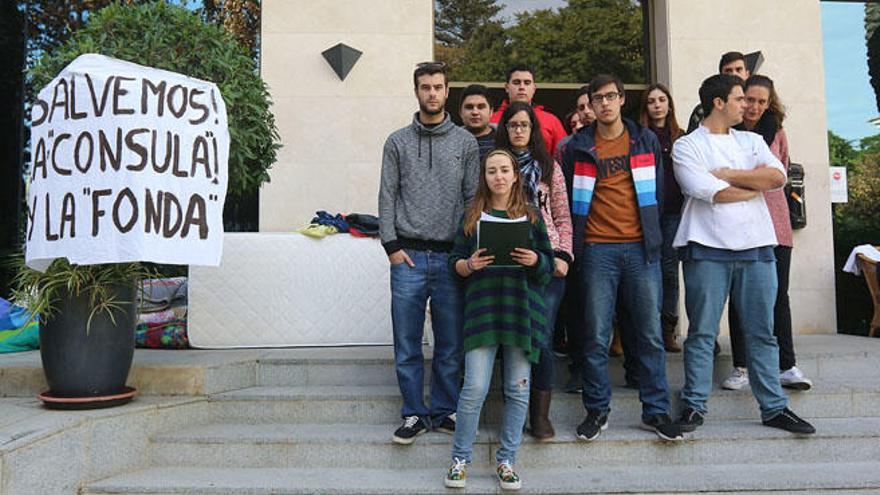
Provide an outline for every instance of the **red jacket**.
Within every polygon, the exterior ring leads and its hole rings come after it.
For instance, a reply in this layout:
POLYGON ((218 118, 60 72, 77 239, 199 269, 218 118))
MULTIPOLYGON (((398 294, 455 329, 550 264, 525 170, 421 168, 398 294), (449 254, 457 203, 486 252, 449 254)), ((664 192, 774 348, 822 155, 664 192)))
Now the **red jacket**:
MULTIPOLYGON (((565 129, 557 117, 551 113, 544 111, 542 105, 534 105, 533 108, 535 112, 541 128, 541 132, 549 153, 551 157, 555 155, 558 143, 567 135, 565 129)), ((496 124, 500 121, 501 116, 508 105, 508 101, 506 99, 497 110, 492 115, 489 122, 496 124)))

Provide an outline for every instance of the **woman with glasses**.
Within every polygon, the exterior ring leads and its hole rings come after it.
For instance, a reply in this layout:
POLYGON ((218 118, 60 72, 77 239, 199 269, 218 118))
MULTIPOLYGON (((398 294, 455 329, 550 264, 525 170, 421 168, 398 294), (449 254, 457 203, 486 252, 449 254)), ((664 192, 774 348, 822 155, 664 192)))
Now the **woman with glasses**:
MULTIPOLYGON (((793 239, 787 200, 783 188, 764 192, 764 198, 772 219, 777 239, 775 251, 778 287, 774 310, 774 334, 777 338, 779 350, 780 382, 782 386, 798 390, 810 390, 812 383, 797 366, 793 347, 790 306, 788 293, 791 256, 793 239)), ((789 166, 789 155, 787 137, 782 125, 785 118, 785 109, 776 93, 773 81, 764 75, 753 75, 745 83, 746 108, 742 123, 737 129, 754 132, 762 136, 772 152, 782 163, 787 171, 789 166)), ((734 367, 730 375, 722 384, 723 388, 735 390, 748 386, 749 381, 746 363, 744 338, 734 311, 728 311, 728 317, 734 367)))
POLYGON ((656 83, 649 86, 642 94, 640 108, 640 123, 653 131, 657 136, 661 146, 663 163, 664 195, 664 202, 661 214, 661 227, 663 240, 661 258, 663 290, 662 297, 661 322, 664 346, 667 352, 681 352, 682 348, 676 341, 679 301, 679 261, 677 250, 671 245, 681 219, 681 211, 683 203, 683 195, 674 175, 671 155, 673 143, 684 134, 677 122, 673 100, 670 92, 664 84, 656 83))
MULTIPOLYGON (((540 209, 554 252, 554 271, 552 281, 546 285, 544 297, 548 332, 554 330, 556 317, 565 287, 565 278, 570 264, 573 260, 572 247, 572 230, 570 212, 564 175, 561 168, 548 153, 542 135, 539 121, 532 107, 525 102, 513 102, 507 106, 500 119, 495 144, 496 149, 508 150, 515 156, 523 178, 523 185, 528 202, 540 209)), ((529 412, 530 432, 538 441, 547 442, 555 436, 555 431, 549 419, 552 385, 554 381, 555 360, 550 341, 541 351, 540 361, 532 368, 532 381, 529 412)))

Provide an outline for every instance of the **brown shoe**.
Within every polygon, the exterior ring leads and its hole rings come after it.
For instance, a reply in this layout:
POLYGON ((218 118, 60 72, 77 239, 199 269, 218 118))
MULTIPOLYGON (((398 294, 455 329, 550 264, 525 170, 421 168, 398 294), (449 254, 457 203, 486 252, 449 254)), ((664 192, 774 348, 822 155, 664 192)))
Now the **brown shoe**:
POLYGON ((678 353, 682 351, 681 345, 676 342, 676 332, 678 320, 678 317, 670 315, 664 314, 661 317, 662 333, 664 345, 666 352, 674 353, 678 353))
POLYGON ((543 391, 532 389, 530 393, 530 431, 532 436, 539 442, 550 442, 555 436, 555 431, 549 419, 549 411, 552 393, 551 391, 543 391))
POLYGON ((623 355, 623 350, 619 328, 615 325, 613 328, 613 335, 611 343, 609 349, 609 357, 619 357, 623 355))

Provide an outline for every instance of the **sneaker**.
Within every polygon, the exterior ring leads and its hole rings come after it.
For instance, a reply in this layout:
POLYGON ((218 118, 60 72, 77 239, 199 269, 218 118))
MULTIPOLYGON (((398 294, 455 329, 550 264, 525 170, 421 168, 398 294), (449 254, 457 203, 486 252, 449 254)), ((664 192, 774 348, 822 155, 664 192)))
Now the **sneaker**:
POLYGON ((522 484, 521 480, 511 465, 510 461, 503 461, 498 464, 496 471, 500 485, 503 490, 517 490, 521 489, 522 484))
POLYGON ((722 383, 722 388, 729 390, 739 390, 745 387, 749 386, 748 371, 746 368, 734 367, 730 375, 722 383))
POLYGON ((443 418, 439 425, 435 426, 433 430, 437 431, 450 434, 454 434, 455 430, 456 422, 456 413, 453 413, 443 418))
POLYGON ((395 443, 405 445, 412 444, 417 436, 426 432, 428 428, 424 420, 419 417, 420 416, 412 416, 404 417, 404 424, 394 432, 392 439, 395 443))
POLYGON ((677 423, 683 432, 692 432, 696 430, 696 428, 703 425, 704 419, 703 414, 693 408, 687 407, 681 413, 678 423, 677 423))
POLYGON ((444 485, 449 488, 464 488, 466 485, 466 461, 455 457, 452 464, 448 470, 444 481, 444 485))
POLYGON ((602 430, 607 429, 607 412, 599 412, 591 409, 582 423, 576 428, 577 436, 580 440, 591 441, 597 438, 602 430))
POLYGON ((793 367, 780 373, 780 382, 783 387, 789 388, 802 391, 807 391, 812 387, 812 383, 797 366, 793 366, 793 367))
POLYGON ((800 434, 813 434, 816 430, 810 423, 800 418, 786 407, 782 412, 768 420, 762 421, 765 426, 777 428, 793 433, 800 434))
POLYGON ((642 429, 655 432, 661 439, 669 441, 679 441, 683 440, 682 429, 681 425, 676 424, 672 422, 668 414, 663 413, 652 415, 643 419, 640 425, 642 429))

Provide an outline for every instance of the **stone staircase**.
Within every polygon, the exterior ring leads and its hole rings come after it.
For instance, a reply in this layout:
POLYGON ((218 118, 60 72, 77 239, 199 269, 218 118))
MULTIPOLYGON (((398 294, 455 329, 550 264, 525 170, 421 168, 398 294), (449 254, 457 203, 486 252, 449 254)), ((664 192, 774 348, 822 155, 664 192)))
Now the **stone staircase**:
MULTIPOLYGON (((266 350, 258 360, 253 386, 209 394, 200 419, 183 428, 153 433, 147 440, 145 465, 83 486, 82 495, 374 493, 496 493, 500 491, 492 475, 502 399, 496 388, 487 399, 466 491, 446 490, 441 482, 449 459, 451 436, 440 433, 425 433, 411 446, 398 446, 389 440, 398 423, 400 402, 389 348, 266 350)), ((549 444, 537 444, 526 436, 517 459, 525 493, 880 493, 880 340, 840 336, 813 336, 796 339, 800 365, 814 381, 813 391, 791 393, 791 408, 814 423, 819 433, 806 439, 759 425, 757 406, 749 391, 713 391, 707 424, 678 444, 661 443, 654 434, 637 429, 640 409, 636 392, 620 387, 623 382, 619 358, 612 360, 613 401, 609 427, 594 443, 577 442, 573 431, 584 415, 579 396, 556 392, 551 409, 558 436, 549 444)), ((669 384, 676 392, 683 382, 681 355, 668 355, 669 384)), ((722 355, 716 366, 716 382, 730 369, 729 356, 722 355)), ((560 360, 557 376, 561 382, 568 376, 560 360)))

